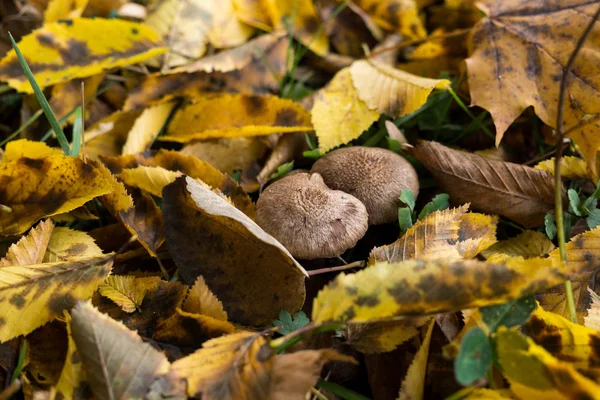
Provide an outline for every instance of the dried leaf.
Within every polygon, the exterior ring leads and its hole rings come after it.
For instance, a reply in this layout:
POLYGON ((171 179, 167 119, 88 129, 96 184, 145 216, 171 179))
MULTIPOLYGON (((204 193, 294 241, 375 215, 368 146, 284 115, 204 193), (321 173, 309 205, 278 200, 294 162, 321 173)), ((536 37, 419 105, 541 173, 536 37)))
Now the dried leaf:
MULTIPOLYGON (((561 158, 561 177, 566 180, 579 179, 589 179, 593 177, 588 171, 585 161, 580 158, 572 156, 565 156, 561 158)), ((537 164, 534 168, 536 169, 549 171, 554 175, 554 169, 555 157, 545 160, 537 164)), ((598 179, 592 179, 594 182, 598 179)))
POLYGON ((422 400, 425 383, 425 377, 427 370, 427 364, 432 333, 433 329, 436 324, 434 318, 432 318, 423 341, 412 362, 401 385, 400 394, 399 392, 398 400, 422 400))
POLYGON ((123 146, 122 155, 135 154, 143 152, 149 149, 149 148, 157 137, 175 105, 173 102, 169 103, 168 102, 149 107, 144 110, 132 127, 127 136, 127 140, 123 146))
POLYGON ((129 330, 122 324, 101 313, 89 303, 79 302, 72 312, 71 328, 73 337, 82 360, 83 367, 95 398, 100 399, 107 399, 143 397, 148 390, 153 380, 160 376, 168 373, 170 365, 165 356, 143 341, 136 333, 129 330))
POLYGON ((494 244, 482 252, 484 257, 489 258, 498 253, 513 256, 526 258, 543 256, 551 252, 555 248, 554 244, 550 241, 546 235, 536 231, 527 230, 514 237, 494 244))
POLYGON ((139 167, 128 169, 124 169, 120 175, 121 180, 126 184, 130 186, 136 187, 157 197, 162 197, 162 191, 165 186, 175 181, 176 178, 182 175, 180 172, 171 171, 158 166, 137 166, 139 167))
POLYGON ((312 122, 319 141, 319 148, 322 153, 340 145, 348 143, 357 138, 379 118, 379 114, 375 111, 370 109, 359 97, 358 93, 353 84, 349 68, 344 68, 336 74, 332 80, 322 89, 318 91, 311 112, 312 122))
POLYGON ((289 100, 271 96, 246 95, 242 94, 209 94, 196 98, 192 103, 178 109, 169 125, 165 136, 161 136, 160 140, 180 142, 188 142, 194 139, 222 138, 264 135, 276 133, 312 131, 309 114, 302 106, 289 100))
POLYGON ((12 161, 14 161, 21 157, 26 157, 34 159, 40 159, 49 156, 59 156, 64 154, 60 149, 52 148, 42 142, 31 141, 24 139, 20 139, 18 140, 10 141, 6 146, 4 154, 1 160, 1 164, 7 164, 12 161))
POLYGON ((250 0, 233 0, 234 9, 237 17, 241 21, 249 25, 267 32, 271 31, 272 27, 271 25, 270 16, 266 13, 264 1, 250 0))
POLYGON ((163 213, 160 208, 149 194, 144 193, 137 189, 130 189, 134 202, 134 207, 125 211, 119 212, 119 217, 131 234, 138 236, 138 240, 151 256, 156 257, 157 250, 165 242, 163 213))
POLYGON ((361 60, 353 63, 350 68, 353 84, 357 91, 359 97, 371 110, 375 110, 379 113, 395 117, 406 115, 418 110, 426 101, 433 89, 443 89, 451 83, 446 79, 430 79, 411 74, 376 61, 367 61, 361 60))
POLYGON ((5 235, 22 233, 41 218, 71 211, 98 196, 108 193, 111 189, 111 183, 103 177, 99 170, 85 163, 81 159, 63 156, 47 156, 41 159, 22 157, 6 164, 0 164, 0 204, 10 208, 10 212, 0 210, 0 233, 5 235))
POLYGON ((591 298, 591 303, 589 308, 587 311, 587 315, 584 319, 584 326, 596 330, 598 333, 600 330, 600 297, 594 292, 589 288, 587 288, 591 298))
POLYGON ((282 309, 294 313, 299 310, 304 301, 304 270, 281 244, 265 232, 245 215, 219 196, 188 177, 178 179, 164 189, 163 208, 168 246, 184 280, 190 284, 201 274, 208 286, 222 302, 230 320, 251 325, 265 325, 270 323, 282 309), (256 257, 257 252, 261 253, 262 257, 256 257))
POLYGON ((179 308, 176 308, 176 312, 167 318, 159 321, 153 334, 152 338, 157 341, 164 342, 194 349, 198 348, 201 343, 207 340, 236 332, 237 330, 230 322, 205 315, 183 311, 179 308))
MULTIPOLYGON (((21 39, 18 44, 41 88, 73 79, 95 75, 104 70, 138 63, 164 52, 157 36, 150 28, 144 25, 117 19, 106 20, 98 18, 93 19, 77 18, 47 24, 21 39), (107 36, 112 39, 107 41, 107 36)), ((5 81, 12 87, 21 92, 33 93, 33 89, 24 74, 13 49, 0 62, 0 80, 5 81)))
POLYGON ((462 203, 471 202, 472 208, 493 214, 498 214, 512 219, 528 227, 535 227, 543 223, 545 214, 554 207, 554 187, 552 174, 521 165, 493 160, 480 156, 450 149, 438 143, 432 142, 422 142, 414 150, 415 156, 422 161, 435 178, 444 191, 450 194, 450 198, 455 202, 462 203))
POLYGON ((428 318, 417 318, 415 319, 403 319, 395 321, 390 321, 372 322, 364 324, 349 324, 346 336, 347 343, 360 352, 368 354, 390 352, 406 341, 417 335, 419 332, 418 328, 427 322, 428 318))
POLYGON ((106 282, 98 287, 100 294, 108 298, 120 306, 124 312, 131 313, 140 307, 147 292, 154 290, 158 285, 160 279, 156 277, 139 278, 132 276, 116 276, 114 275, 107 278, 106 282))
POLYGON ((356 0, 354 2, 371 16, 376 24, 387 30, 397 32, 409 38, 421 38, 426 36, 426 31, 420 18, 416 2, 413 0, 356 0))
POLYGON ((39 223, 36 227, 31 229, 28 234, 22 237, 19 242, 12 245, 4 258, 0 259, 0 268, 5 266, 18 265, 24 266, 42 263, 54 226, 51 220, 46 220, 39 223))
POLYGON ((227 313, 223 310, 223 305, 215 295, 213 294, 202 276, 199 276, 196 280, 194 284, 190 289, 187 297, 183 305, 183 311, 209 316, 219 320, 227 321, 227 313))

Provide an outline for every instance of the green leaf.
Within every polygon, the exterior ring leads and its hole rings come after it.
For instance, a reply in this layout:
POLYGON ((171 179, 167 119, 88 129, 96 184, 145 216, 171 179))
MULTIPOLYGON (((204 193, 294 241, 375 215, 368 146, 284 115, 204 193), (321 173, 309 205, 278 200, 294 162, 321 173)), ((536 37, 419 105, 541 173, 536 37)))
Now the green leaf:
POLYGON ((30 68, 27 63, 17 44, 9 31, 9 36, 13 47, 23 70, 34 91, 35 95, 49 122, 54 132, 61 147, 66 155, 70 155, 70 147, 67 139, 59 124, 55 115, 51 109, 49 104, 43 92, 37 83, 30 68))
POLYGON ((422 219, 433 212, 443 210, 449 208, 449 195, 444 193, 435 196, 432 201, 426 204, 421 211, 417 219, 422 219))
POLYGON ((293 169, 294 165, 294 161, 290 161, 292 162, 285 163, 279 166, 276 172, 271 175, 270 178, 272 179, 276 179, 281 177, 285 175, 291 171, 293 169))
POLYGON ((73 142, 72 140, 70 155, 73 156, 79 156, 81 145, 83 125, 83 119, 82 110, 81 106, 76 108, 75 114, 75 118, 73 126, 73 142))
POLYGON ((501 326, 511 327, 521 325, 529 319, 530 315, 536 308, 536 301, 534 295, 530 295, 519 299, 513 300, 504 304, 480 308, 482 319, 490 329, 490 332, 495 332, 498 327, 501 326))
POLYGON ((485 332, 480 327, 473 327, 465 335, 461 343, 460 351, 455 361, 454 365, 455 377, 458 383, 464 386, 468 386, 485 376, 492 362, 492 346, 485 332))
POLYGON ((598 209, 594 209, 587 218, 586 221, 589 228, 592 229, 600 225, 600 210, 598 209))
POLYGON ((557 229, 553 219, 553 216, 550 214, 546 214, 544 219, 545 229, 546 234, 550 240, 553 240, 557 232, 557 229))
POLYGON ((408 230, 413 224, 412 218, 412 214, 411 210, 407 207, 403 207, 405 208, 399 208, 398 213, 398 218, 400 229, 404 232, 408 230))
POLYGON ((410 190, 403 190, 401 193, 400 200, 412 211, 414 210, 415 204, 415 200, 413 192, 410 190))
POLYGON ((578 194, 577 193, 574 189, 569 189, 567 193, 568 195, 570 206, 573 212, 578 216, 582 216, 581 209, 581 201, 578 194))
POLYGON ((286 335, 303 327, 307 325, 310 321, 304 312, 301 311, 295 314, 293 318, 289 312, 285 310, 281 310, 279 314, 279 319, 273 321, 273 325, 280 328, 278 332, 283 335, 286 335))

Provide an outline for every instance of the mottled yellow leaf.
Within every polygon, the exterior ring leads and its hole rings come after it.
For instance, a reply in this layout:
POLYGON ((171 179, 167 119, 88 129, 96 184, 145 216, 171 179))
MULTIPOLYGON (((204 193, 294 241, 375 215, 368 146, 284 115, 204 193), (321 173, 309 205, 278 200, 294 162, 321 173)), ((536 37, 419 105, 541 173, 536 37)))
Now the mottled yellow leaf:
MULTIPOLYGON (((569 156, 565 156, 561 158, 561 177, 566 180, 577 179, 589 179, 594 177, 588 170, 585 161, 579 157, 569 156)), ((554 169, 555 157, 542 161, 533 168, 548 171, 554 174, 554 169)), ((591 179, 595 182, 597 180, 591 179)))
POLYGON ((322 23, 320 20, 312 0, 298 0, 294 1, 284 0, 264 0, 263 4, 275 27, 284 29, 289 24, 295 37, 316 54, 320 56, 327 54, 329 45, 326 33, 324 29, 319 30, 322 23))
POLYGON ((299 310, 304 302, 305 290, 304 283, 305 271, 281 244, 257 225, 246 215, 208 188, 189 177, 181 177, 165 188, 162 207, 165 217, 165 231, 170 251, 184 281, 191 284, 202 274, 210 289, 222 303, 231 321, 245 324, 260 325, 270 324, 282 309, 293 314, 299 310), (194 246, 188 245, 191 239, 194 246))
POLYGON ((80 261, 84 262, 87 258, 100 257, 103 255, 102 251, 95 242, 94 239, 85 232, 74 230, 64 227, 58 227, 53 230, 46 248, 43 260, 44 263, 62 262, 67 261, 73 262, 80 261))
POLYGON ((272 27, 272 23, 269 16, 265 10, 266 3, 262 0, 233 0, 234 9, 236 15, 239 20, 249 25, 267 32, 271 31, 272 27))
POLYGON ((69 212, 84 204, 88 201, 111 191, 112 187, 111 182, 104 178, 99 170, 85 163, 81 159, 59 155, 54 155, 38 159, 22 157, 5 164, 0 164, 0 204, 10 208, 0 210, 0 235, 16 234, 24 232, 39 219, 43 217, 69 212))
POLYGON ((454 244, 462 258, 466 259, 470 259, 474 258, 483 251, 488 248, 496 242, 496 231, 498 220, 498 216, 493 216, 477 213, 467 213, 461 219, 460 225, 458 233, 459 240, 454 244))
POLYGON ((59 156, 65 154, 59 149, 50 147, 46 144, 44 142, 32 141, 25 139, 20 139, 18 140, 10 141, 6 146, 5 151, 0 163, 2 164, 6 164, 21 157, 26 157, 34 159, 38 159, 50 156, 57 155, 59 156))
POLYGON ((222 304, 217 297, 213 294, 202 276, 199 276, 192 287, 190 288, 186 299, 183 305, 183 310, 192 313, 200 314, 212 317, 220 320, 227 321, 227 314, 224 310, 222 304))
POLYGON ((349 68, 344 68, 336 74, 327 86, 317 92, 311 112, 312 122, 319 141, 319 148, 322 153, 326 152, 337 146, 348 143, 357 138, 379 118, 379 112, 369 109, 365 103, 359 98, 358 93, 353 84, 349 68))
POLYGON ((158 197, 162 197, 162 190, 165 186, 174 181, 177 177, 182 176, 180 172, 171 171, 161 167, 141 166, 135 167, 137 168, 126 169, 121 172, 120 177, 124 183, 130 186, 136 187, 158 197))
POLYGON ((99 290, 100 294, 108 298, 120 306, 123 311, 131 313, 140 307, 147 292, 153 290, 159 283, 160 279, 156 277, 150 277, 140 278, 132 276, 113 275, 107 278, 106 282, 99 286, 99 290))
POLYGON ((48 263, 23 266, 8 266, 0 267, 0 294, 2 313, 0 317, 0 343, 17 336, 26 334, 38 327, 61 315, 64 310, 73 306, 78 299, 85 299, 89 298, 109 273, 113 262, 112 256, 103 256, 85 259, 81 261, 48 263))
POLYGON ((23 236, 19 241, 11 246, 4 258, 0 259, 0 267, 15 265, 20 265, 24 266, 42 263, 54 226, 51 220, 46 220, 41 222, 35 227, 30 230, 27 235, 23 236))
POLYGON ((589 288, 586 288, 589 292, 591 299, 591 303, 587 311, 587 315, 584 319, 584 326, 588 327, 600 332, 600 297, 593 291, 589 288))
MULTIPOLYGON (((94 75, 104 70, 138 63, 164 52, 158 37, 150 28, 145 25, 118 19, 107 20, 99 18, 92 19, 77 18, 47 24, 21 39, 18 44, 41 88, 73 79, 94 75)), ((5 81, 12 87, 21 92, 33 93, 33 89, 24 74, 14 51, 12 49, 0 62, 0 80, 5 81)))
POLYGON ((510 256, 514 256, 526 258, 543 256, 551 252, 555 247, 553 243, 549 240, 547 236, 540 232, 527 230, 512 238, 498 242, 494 244, 482 252, 484 257, 489 258, 498 253, 510 256))
POLYGON ((369 14, 373 19, 376 24, 387 30, 397 32, 407 37, 415 39, 425 37, 427 34, 420 17, 416 2, 413 0, 358 0, 354 2, 369 14))
POLYGON ((418 327, 425 323, 427 320, 419 319, 403 319, 395 321, 388 321, 374 322, 362 324, 349 324, 346 334, 346 342, 351 346, 360 352, 368 354, 373 353, 385 353, 393 350, 401 344, 415 336, 419 333, 418 327))
POLYGON ((527 399, 564 399, 581 398, 598 399, 600 395, 600 386, 580 373, 569 363, 558 360, 540 346, 536 345, 533 340, 522 335, 516 331, 508 330, 502 327, 496 335, 496 345, 498 360, 504 375, 510 384, 511 391, 520 398, 527 399))
POLYGON ((359 98, 372 110, 395 117, 409 114, 419 109, 426 101, 433 89, 445 89, 451 82, 446 79, 430 79, 411 74, 376 61, 369 61, 361 60, 353 63, 350 68, 350 73, 352 77, 352 82, 357 91, 359 98))
POLYGON ((123 146, 122 155, 141 153, 148 150, 160 132, 175 105, 173 102, 168 102, 149 107, 145 109, 135 122, 128 134, 127 139, 123 146))
POLYGON ((122 324, 101 313, 88 302, 79 302, 72 312, 71 331, 81 357, 83 367, 95 398, 102 399, 142 398, 150 388, 150 384, 158 377, 168 374, 170 365, 164 354, 156 350, 149 344, 144 342, 135 332, 131 331, 122 324))
POLYGON ((50 0, 44 14, 44 22, 47 23, 56 22, 62 19, 66 19, 80 17, 88 3, 90 0, 50 0))
POLYGON ((427 370, 427 363, 432 332, 435 325, 436 325, 435 318, 432 318, 430 322, 424 339, 411 364, 401 385, 398 400, 422 400, 423 396, 425 381, 425 377, 427 370))
POLYGON ((159 138, 161 140, 181 142, 188 142, 194 139, 202 139, 265 135, 276 133, 313 131, 309 114, 301 105, 290 100, 271 96, 266 96, 235 94, 206 94, 195 99, 194 102, 178 109, 168 127, 166 135, 159 138))

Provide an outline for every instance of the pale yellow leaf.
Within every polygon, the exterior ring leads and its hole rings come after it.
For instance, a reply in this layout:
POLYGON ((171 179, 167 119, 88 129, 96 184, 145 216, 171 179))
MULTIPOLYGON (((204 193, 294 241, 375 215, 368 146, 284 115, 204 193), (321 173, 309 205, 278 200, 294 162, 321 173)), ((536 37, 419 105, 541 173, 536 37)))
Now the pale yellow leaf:
POLYGON ((21 157, 26 157, 34 159, 45 158, 43 157, 65 154, 59 149, 49 147, 46 143, 38 141, 32 141, 24 139, 20 139, 18 140, 10 141, 6 146, 4 155, 1 161, 2 164, 6 164, 21 157))
MULTIPOLYGON (((578 157, 570 156, 565 156, 561 158, 561 177, 568 180, 573 179, 592 179, 594 182, 598 179, 593 179, 594 175, 588 169, 585 160, 578 157)), ((555 157, 540 162, 533 168, 548 171, 554 174, 554 169, 555 157)))
POLYGON ((139 166, 135 168, 126 169, 121 172, 120 177, 124 183, 130 186, 136 187, 157 197, 162 197, 162 190, 165 186, 174 181, 177 177, 182 176, 180 172, 171 171, 161 167, 143 166, 139 166))
POLYGON ((160 132, 175 105, 174 101, 147 107, 135 122, 128 134, 127 139, 123 147, 122 155, 141 153, 148 150, 160 132))
POLYGON ((549 240, 547 236, 540 232, 527 230, 514 237, 494 244, 482 252, 483 256, 488 258, 497 253, 504 254, 510 256, 518 256, 526 258, 542 256, 551 252, 555 247, 553 243, 549 240))
POLYGON ((411 364, 401 385, 398 400, 422 400, 424 391, 425 379, 427 368, 427 363, 432 332, 435 325, 436 325, 435 318, 432 318, 430 322, 424 339, 411 364))
POLYGON ((46 220, 39 223, 36 227, 32 229, 16 243, 9 248, 5 257, 0 260, 0 267, 21 265, 24 266, 42 263, 54 226, 51 220, 46 220))

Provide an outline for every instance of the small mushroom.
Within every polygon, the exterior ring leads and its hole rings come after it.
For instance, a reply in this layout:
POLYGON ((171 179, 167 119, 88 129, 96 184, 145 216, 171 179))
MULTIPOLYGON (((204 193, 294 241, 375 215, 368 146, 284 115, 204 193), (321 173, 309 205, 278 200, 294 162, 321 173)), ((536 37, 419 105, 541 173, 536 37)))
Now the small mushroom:
POLYGON ((357 147, 342 148, 329 153, 314 164, 311 172, 321 174, 326 185, 333 189, 340 190, 358 198, 365 205, 369 215, 369 223, 374 225, 392 222, 397 218, 398 207, 402 205, 399 198, 403 190, 411 190, 416 198, 419 190, 418 176, 411 164, 402 157, 388 149, 355 146, 357 147))
POLYGON ((355 246, 358 240, 363 237, 368 227, 368 216, 365 206, 356 198, 346 193, 328 188, 319 174, 298 173, 284 177, 267 187, 258 199, 256 207, 256 223, 286 247, 295 258, 306 259, 329 258, 338 256, 348 249, 355 246))

